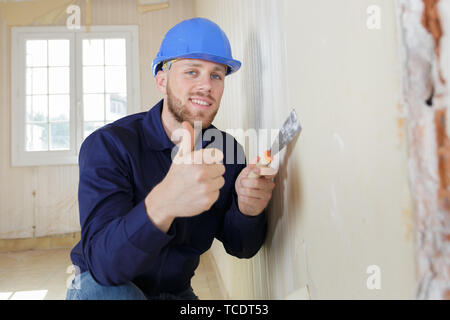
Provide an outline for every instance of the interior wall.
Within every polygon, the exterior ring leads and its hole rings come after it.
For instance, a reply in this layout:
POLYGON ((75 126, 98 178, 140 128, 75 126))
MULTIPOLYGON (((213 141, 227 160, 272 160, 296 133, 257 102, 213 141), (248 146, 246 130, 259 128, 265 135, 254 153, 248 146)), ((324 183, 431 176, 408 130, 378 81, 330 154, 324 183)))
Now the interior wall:
POLYGON ((225 93, 215 123, 219 128, 278 128, 294 106, 304 131, 281 155, 277 184, 269 209, 269 231, 264 247, 251 260, 240 260, 227 255, 218 241, 213 244, 212 251, 229 297, 235 299, 281 299, 306 287, 311 299, 389 299, 393 298, 408 299, 415 297, 416 284, 414 246, 414 225, 412 203, 408 182, 408 162, 402 106, 395 9, 395 2, 388 0, 303 1, 291 0, 196 0, 196 15, 210 18, 219 24, 229 36, 235 57, 243 62, 242 70, 226 79, 225 93), (380 10, 380 29, 368 29, 367 23, 372 14, 366 10, 374 4, 380 10), (378 274, 380 287, 370 285, 378 274))
POLYGON ((10 26, 37 25, 65 25, 68 15, 64 12, 69 2, 81 7, 81 23, 93 25, 139 25, 141 105, 140 110, 145 111, 152 107, 161 97, 155 86, 151 71, 151 63, 167 30, 175 24, 187 18, 193 17, 194 9, 193 0, 171 0, 169 8, 155 11, 146 11, 146 6, 141 6, 138 11, 136 0, 90 0, 87 8, 86 1, 48 0, 27 2, 0 4, 0 61, 1 65, 0 90, 0 178, 0 239, 35 237, 72 232, 80 230, 77 198, 78 178, 78 166, 74 165, 57 166, 11 167, 11 150, 10 141, 11 137, 10 72, 10 26))
POLYGON ((411 191, 414 201, 416 221, 418 290, 416 295, 420 299, 448 299, 450 295, 450 262, 449 258, 450 240, 448 236, 450 232, 450 147, 448 119, 449 92, 448 83, 448 23, 449 13, 448 2, 436 0, 398 0, 398 18, 402 43, 400 61, 403 71, 403 83, 404 109, 407 119, 407 133, 409 157, 409 168, 411 180, 411 191))
MULTIPOLYGON (((443 104, 446 109, 450 107, 450 1, 440 1, 439 10, 442 23, 443 33, 441 49, 440 55, 442 72, 445 80, 446 78, 446 100, 443 104)), ((447 209, 446 222, 446 226, 445 233, 441 231, 440 238, 445 240, 446 245, 444 245, 442 249, 443 255, 447 257, 442 264, 442 270, 448 270, 450 267, 450 259, 448 259, 450 252, 450 216, 447 209)), ((442 285, 439 288, 439 299, 443 298, 450 301, 450 273, 443 273, 439 280, 442 285)), ((447 138, 450 137, 450 112, 447 111, 446 118, 446 130, 447 138)), ((449 147, 447 144, 447 151, 449 147)))

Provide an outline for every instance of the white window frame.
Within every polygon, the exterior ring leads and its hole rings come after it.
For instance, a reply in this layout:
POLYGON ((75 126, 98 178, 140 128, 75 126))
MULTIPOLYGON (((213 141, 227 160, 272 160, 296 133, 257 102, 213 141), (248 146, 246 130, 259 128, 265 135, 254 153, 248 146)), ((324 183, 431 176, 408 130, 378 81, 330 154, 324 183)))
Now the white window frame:
POLYGON ((65 27, 12 27, 11 32, 11 141, 11 156, 12 166, 72 165, 78 163, 78 156, 83 137, 83 117, 82 48, 81 43, 83 39, 92 38, 116 38, 120 37, 126 39, 127 87, 127 115, 140 112, 139 38, 138 26, 131 25, 123 26, 92 26, 88 32, 85 27, 75 30, 69 30, 65 27), (26 79, 25 69, 26 65, 26 41, 33 39, 70 39, 70 149, 62 151, 26 151, 25 133, 26 95, 25 89, 26 79))

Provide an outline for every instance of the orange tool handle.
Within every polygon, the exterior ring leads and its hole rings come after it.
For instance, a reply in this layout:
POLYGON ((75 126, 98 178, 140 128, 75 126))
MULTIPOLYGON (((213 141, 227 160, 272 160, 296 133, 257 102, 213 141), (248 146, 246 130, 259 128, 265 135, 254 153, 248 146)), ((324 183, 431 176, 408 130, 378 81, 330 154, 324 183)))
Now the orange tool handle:
MULTIPOLYGON (((256 167, 258 167, 262 169, 259 175, 252 171, 248 174, 248 177, 251 178, 257 178, 264 174, 267 170, 263 169, 265 168, 269 168, 269 166, 273 159, 272 158, 270 154, 270 150, 266 150, 264 153, 264 156, 260 158, 258 162, 256 163, 256 167)), ((272 174, 272 172, 268 173, 271 174, 272 174)))

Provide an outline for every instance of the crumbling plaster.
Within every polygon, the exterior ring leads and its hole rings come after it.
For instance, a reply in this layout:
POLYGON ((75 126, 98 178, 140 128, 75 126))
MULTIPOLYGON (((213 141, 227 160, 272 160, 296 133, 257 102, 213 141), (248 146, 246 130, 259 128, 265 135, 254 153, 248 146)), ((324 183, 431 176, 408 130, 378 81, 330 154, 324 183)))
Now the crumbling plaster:
POLYGON ((443 28, 442 19, 444 10, 448 15, 449 8, 443 9, 439 0, 398 0, 398 11, 399 31, 401 36, 400 47, 403 75, 403 112, 406 118, 409 160, 409 174, 411 191, 414 199, 416 222, 416 235, 418 275, 417 299, 450 299, 450 144, 446 128, 448 99, 448 82, 441 64, 441 57, 443 57, 443 37, 447 29, 443 28))

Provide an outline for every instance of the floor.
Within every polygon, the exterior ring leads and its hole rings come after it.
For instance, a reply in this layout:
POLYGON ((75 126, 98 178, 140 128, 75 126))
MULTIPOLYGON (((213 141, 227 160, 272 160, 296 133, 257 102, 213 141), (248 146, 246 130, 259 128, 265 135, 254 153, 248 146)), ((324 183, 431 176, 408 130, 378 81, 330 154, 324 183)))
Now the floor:
MULTIPOLYGON (((71 248, 62 249, 33 250, 14 252, 0 252, 0 300, 60 300, 65 299, 66 291, 66 283, 72 274, 69 256, 71 248)), ((207 299, 218 300, 223 299, 218 280, 216 276, 210 255, 208 252, 201 256, 200 264, 192 281, 193 290, 201 300, 207 299)))

